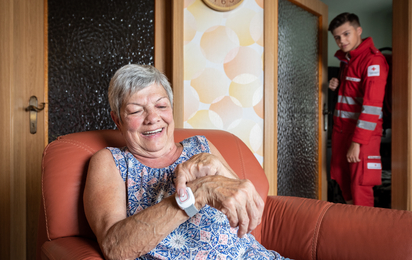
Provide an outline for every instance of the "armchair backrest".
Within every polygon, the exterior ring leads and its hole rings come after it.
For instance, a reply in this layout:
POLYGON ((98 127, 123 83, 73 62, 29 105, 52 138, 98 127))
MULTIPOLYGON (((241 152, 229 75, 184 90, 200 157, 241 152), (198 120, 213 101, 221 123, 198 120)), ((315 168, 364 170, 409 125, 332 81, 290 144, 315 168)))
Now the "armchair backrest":
MULTIPOLYGON (((77 236, 89 238, 95 238, 88 224, 83 207, 83 193, 89 161, 93 154, 106 147, 124 147, 125 143, 119 131, 115 130, 98 130, 71 134, 60 137, 48 145, 43 152, 42 169, 42 207, 40 211, 39 225, 37 247, 39 257, 41 247, 45 241, 65 237, 77 236)), ((268 189, 268 182, 265 174, 261 166, 249 148, 236 136, 227 132, 219 130, 175 129, 175 141, 177 142, 194 135, 203 135, 214 144, 234 171, 243 179, 251 180, 262 197, 266 201, 268 189)), ((261 225, 252 233, 259 242, 261 238, 261 225)))

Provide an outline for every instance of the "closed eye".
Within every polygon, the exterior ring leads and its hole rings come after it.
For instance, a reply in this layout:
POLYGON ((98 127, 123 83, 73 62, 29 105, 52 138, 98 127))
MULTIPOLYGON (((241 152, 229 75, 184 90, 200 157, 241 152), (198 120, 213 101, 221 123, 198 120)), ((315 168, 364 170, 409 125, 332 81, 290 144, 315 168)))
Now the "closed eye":
POLYGON ((165 109, 169 107, 167 104, 157 104, 156 107, 160 109, 165 109))
POLYGON ((137 114, 141 112, 142 112, 142 110, 138 110, 138 111, 131 112, 130 114, 137 114))

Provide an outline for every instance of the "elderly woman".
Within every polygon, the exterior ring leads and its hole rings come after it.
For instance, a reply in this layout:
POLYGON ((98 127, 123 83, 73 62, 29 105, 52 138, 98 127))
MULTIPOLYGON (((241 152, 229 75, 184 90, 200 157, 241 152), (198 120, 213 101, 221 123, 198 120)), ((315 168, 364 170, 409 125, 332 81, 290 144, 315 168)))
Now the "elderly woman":
POLYGON ((96 153, 90 161, 84 196, 85 212, 89 223, 96 236, 105 258, 112 259, 283 259, 275 252, 267 250, 248 233, 260 223, 264 204, 251 182, 247 180, 240 180, 228 165, 215 146, 203 136, 195 136, 178 143, 174 142, 174 124, 172 108, 173 99, 171 87, 166 77, 153 67, 145 65, 126 65, 117 71, 110 83, 109 96, 112 118, 125 139, 126 147, 120 148, 109 147, 96 153))

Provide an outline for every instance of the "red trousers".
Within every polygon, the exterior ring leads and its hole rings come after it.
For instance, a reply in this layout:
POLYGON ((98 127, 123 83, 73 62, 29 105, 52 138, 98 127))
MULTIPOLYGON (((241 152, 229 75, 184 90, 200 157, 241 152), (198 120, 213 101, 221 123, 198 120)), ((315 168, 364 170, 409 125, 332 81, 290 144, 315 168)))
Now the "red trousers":
POLYGON ((374 206, 373 186, 381 185, 381 176, 382 170, 380 152, 380 148, 381 136, 372 136, 368 144, 361 144, 359 157, 361 161, 357 163, 348 163, 346 155, 352 141, 353 134, 340 133, 337 131, 333 131, 332 138, 331 176, 340 186, 343 196, 346 201, 353 200, 355 205, 374 206))

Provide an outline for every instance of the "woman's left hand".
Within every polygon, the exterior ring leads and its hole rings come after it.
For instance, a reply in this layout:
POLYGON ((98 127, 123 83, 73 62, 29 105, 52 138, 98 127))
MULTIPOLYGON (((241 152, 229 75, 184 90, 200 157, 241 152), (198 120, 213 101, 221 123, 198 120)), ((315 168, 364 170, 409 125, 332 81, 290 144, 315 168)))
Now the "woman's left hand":
POLYGON ((179 196, 184 193, 184 191, 186 188, 186 183, 194 180, 201 177, 213 175, 225 175, 223 171, 227 170, 218 157, 212 154, 206 153, 201 153, 195 155, 188 160, 177 166, 175 170, 175 174, 176 178, 174 179, 176 190, 179 196))
POLYGON ((207 204, 219 210, 227 216, 231 227, 239 227, 238 232, 238 237, 242 237, 247 233, 255 229, 261 222, 264 207, 264 203, 262 199, 251 181, 246 179, 239 179, 229 178, 219 175, 214 176, 208 176, 197 179, 188 184, 191 188, 194 194, 196 207, 200 209, 207 204))

